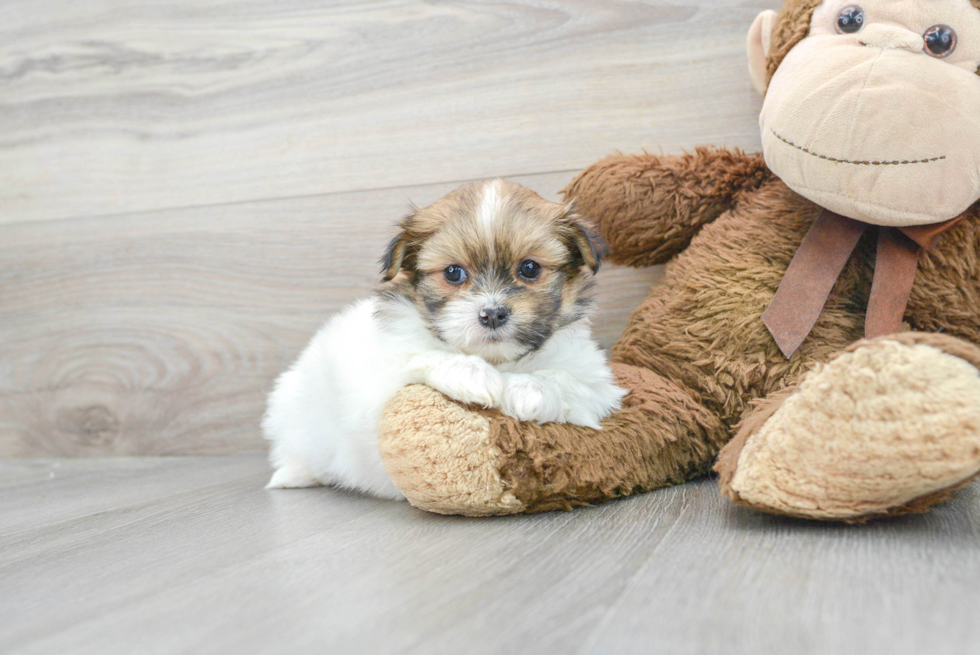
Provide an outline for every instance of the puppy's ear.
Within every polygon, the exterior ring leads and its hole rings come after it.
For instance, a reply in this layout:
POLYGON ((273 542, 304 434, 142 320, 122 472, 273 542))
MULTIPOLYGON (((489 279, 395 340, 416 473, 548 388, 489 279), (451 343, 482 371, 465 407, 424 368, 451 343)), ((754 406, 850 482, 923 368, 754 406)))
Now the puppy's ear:
POLYGON ((578 265, 585 265, 595 274, 598 270, 603 258, 609 252, 605 242, 588 219, 577 213, 573 201, 565 205, 565 210, 558 222, 572 252, 577 254, 578 265))
POLYGON ((380 261, 382 278, 386 282, 391 280, 405 267, 411 267, 414 263, 414 251, 417 247, 419 236, 414 229, 416 215, 418 210, 412 206, 412 211, 399 224, 399 233, 391 241, 387 247, 380 261))
POLYGON ((387 282, 394 278, 400 271, 405 258, 405 254, 411 237, 406 232, 402 232, 392 239, 387 247, 383 256, 380 261, 382 277, 383 281, 387 282))

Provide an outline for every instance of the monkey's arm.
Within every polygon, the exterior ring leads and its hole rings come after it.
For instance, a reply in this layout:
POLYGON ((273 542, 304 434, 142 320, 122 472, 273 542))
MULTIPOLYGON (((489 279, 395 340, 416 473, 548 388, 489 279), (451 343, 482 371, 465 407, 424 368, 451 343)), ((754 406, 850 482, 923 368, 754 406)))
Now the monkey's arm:
POLYGON ((683 250, 702 227, 736 205, 742 192, 756 188, 772 176, 761 155, 747 155, 737 150, 698 148, 694 153, 677 156, 635 155, 616 155, 604 158, 580 173, 562 192, 567 200, 574 200, 580 213, 594 219, 611 249, 610 261, 635 266, 646 266, 664 263, 683 250))

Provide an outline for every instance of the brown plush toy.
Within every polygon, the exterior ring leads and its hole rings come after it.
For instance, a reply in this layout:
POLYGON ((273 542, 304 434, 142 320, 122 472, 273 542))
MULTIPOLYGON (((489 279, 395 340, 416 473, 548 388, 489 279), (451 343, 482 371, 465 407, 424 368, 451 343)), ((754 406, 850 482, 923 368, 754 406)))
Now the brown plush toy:
POLYGON ((980 475, 980 130, 980 0, 864 0, 860 6, 841 1, 787 0, 780 12, 763 12, 749 33, 750 72, 765 100, 762 113, 763 156, 708 148, 677 157, 615 156, 602 160, 579 175, 563 192, 595 220, 611 248, 611 260, 641 267, 668 262, 662 280, 636 312, 610 356, 620 382, 631 393, 599 431, 568 425, 520 423, 497 412, 461 406, 425 386, 408 386, 388 403, 380 436, 381 453, 391 477, 415 506, 440 513, 488 515, 570 508, 682 482, 716 468, 723 493, 739 504, 784 515, 848 521, 923 511, 980 475))

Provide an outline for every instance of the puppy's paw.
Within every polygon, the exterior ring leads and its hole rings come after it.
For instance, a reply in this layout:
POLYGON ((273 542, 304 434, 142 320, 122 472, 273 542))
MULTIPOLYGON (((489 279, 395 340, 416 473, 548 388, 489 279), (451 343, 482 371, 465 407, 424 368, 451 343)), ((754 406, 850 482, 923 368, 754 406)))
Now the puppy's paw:
POLYGON ((601 422, 608 417, 621 406, 617 399, 614 404, 603 404, 600 399, 594 398, 590 398, 571 408, 568 415, 567 422, 573 424, 598 430, 602 429, 601 422))
POLYGON ((268 489, 291 488, 303 488, 317 486, 322 484, 306 466, 291 458, 287 458, 279 468, 277 468, 266 487, 268 489))
POLYGON ((527 374, 511 374, 506 376, 504 394, 500 408, 502 412, 514 418, 525 421, 534 421, 542 423, 561 420, 561 405, 554 392, 545 382, 527 374))
POLYGON ((596 411, 594 408, 577 408, 570 412, 567 421, 570 424, 591 428, 595 430, 602 430, 601 421, 609 415, 609 412, 596 411))
POLYGON ((487 408, 499 406, 504 390, 504 381, 499 371, 480 357, 459 355, 447 358, 428 373, 424 381, 429 385, 457 401, 482 406, 487 408))
POLYGON ((595 429, 601 430, 601 422, 615 410, 620 408, 622 399, 628 392, 614 384, 613 380, 593 382, 589 385, 584 383, 575 376, 566 371, 557 370, 535 372, 534 378, 543 382, 549 390, 549 395, 545 397, 552 402, 551 414, 547 418, 538 420, 553 420, 595 429))
POLYGON ((599 430, 601 429, 601 421, 608 417, 622 406, 622 400, 629 392, 610 382, 606 384, 593 385, 581 402, 573 403, 567 422, 599 430))

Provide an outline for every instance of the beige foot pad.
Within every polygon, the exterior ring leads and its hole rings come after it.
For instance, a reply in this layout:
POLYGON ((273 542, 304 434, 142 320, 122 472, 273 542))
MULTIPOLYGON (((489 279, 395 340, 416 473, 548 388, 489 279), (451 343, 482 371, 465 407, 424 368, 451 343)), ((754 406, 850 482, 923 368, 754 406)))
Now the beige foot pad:
POLYGON ((436 513, 477 516, 519 513, 524 510, 523 504, 511 493, 506 490, 497 467, 500 451, 491 444, 489 417, 453 402, 437 391, 422 385, 410 385, 399 392, 387 405, 379 433, 379 445, 385 466, 395 485, 399 487, 412 505, 436 513))
POLYGON ((770 399, 745 421, 739 434, 723 451, 717 465, 723 492, 738 503, 778 514, 833 520, 858 521, 873 517, 925 511, 980 474, 980 348, 943 335, 904 335, 860 342, 830 363, 811 372, 797 389, 770 399))

